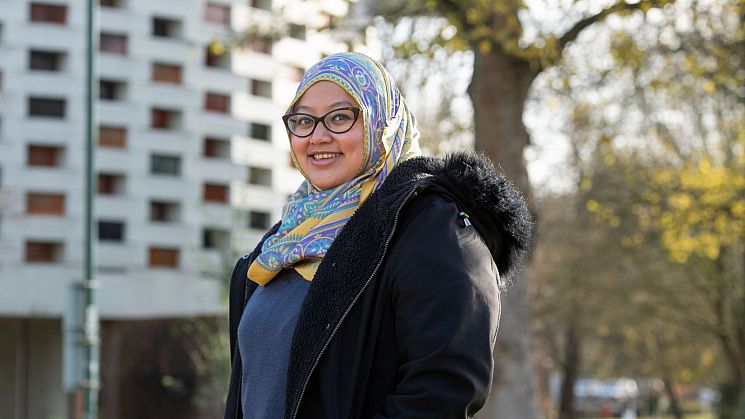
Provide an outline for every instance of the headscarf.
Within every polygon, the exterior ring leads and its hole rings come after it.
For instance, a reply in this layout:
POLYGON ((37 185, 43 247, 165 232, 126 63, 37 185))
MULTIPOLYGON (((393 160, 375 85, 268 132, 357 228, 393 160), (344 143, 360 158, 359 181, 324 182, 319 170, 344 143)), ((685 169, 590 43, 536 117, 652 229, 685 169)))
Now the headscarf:
MULTIPOLYGON (((344 89, 362 109, 358 123, 364 123, 364 153, 362 167, 357 176, 334 188, 319 191, 309 180, 307 175, 303 173, 306 179, 288 200, 283 209, 281 225, 278 231, 264 241, 260 253, 248 269, 248 279, 264 286, 275 277, 282 269, 292 267, 306 280, 311 281, 322 259, 348 220, 366 199, 381 186, 393 168, 402 161, 420 154, 418 142, 419 134, 415 120, 393 79, 383 66, 365 55, 358 53, 337 53, 324 58, 306 72, 287 111, 292 112, 297 102, 310 87, 320 81, 330 81, 344 89)), ((292 157, 296 167, 301 168, 293 151, 292 157)))

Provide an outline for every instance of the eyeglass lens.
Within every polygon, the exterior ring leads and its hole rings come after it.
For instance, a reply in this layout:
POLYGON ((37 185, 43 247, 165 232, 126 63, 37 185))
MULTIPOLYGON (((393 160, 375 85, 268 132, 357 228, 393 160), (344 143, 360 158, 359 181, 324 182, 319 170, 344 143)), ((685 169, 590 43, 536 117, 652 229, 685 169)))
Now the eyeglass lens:
POLYGON ((307 114, 292 114, 286 120, 287 127, 292 134, 301 137, 309 136, 315 129, 318 123, 322 121, 327 130, 339 134, 349 131, 356 121, 356 116, 353 109, 346 108, 334 110, 321 117, 317 117, 307 114))

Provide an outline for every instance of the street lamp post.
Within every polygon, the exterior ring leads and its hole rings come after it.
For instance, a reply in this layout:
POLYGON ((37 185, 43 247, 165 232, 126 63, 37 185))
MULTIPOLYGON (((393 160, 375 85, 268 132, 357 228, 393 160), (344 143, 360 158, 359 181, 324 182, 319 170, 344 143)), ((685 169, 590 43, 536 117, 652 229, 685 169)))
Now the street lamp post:
POLYGON ((87 0, 86 21, 86 46, 87 52, 86 69, 85 126, 86 142, 85 165, 85 226, 84 275, 82 286, 81 310, 83 314, 82 337, 79 341, 83 360, 82 364, 83 372, 80 384, 84 399, 84 419, 98 419, 99 362, 99 319, 95 296, 97 282, 94 278, 94 257, 93 250, 95 226, 93 220, 93 195, 96 189, 96 179, 94 175, 94 103, 97 90, 95 72, 96 27, 95 16, 96 0, 87 0))

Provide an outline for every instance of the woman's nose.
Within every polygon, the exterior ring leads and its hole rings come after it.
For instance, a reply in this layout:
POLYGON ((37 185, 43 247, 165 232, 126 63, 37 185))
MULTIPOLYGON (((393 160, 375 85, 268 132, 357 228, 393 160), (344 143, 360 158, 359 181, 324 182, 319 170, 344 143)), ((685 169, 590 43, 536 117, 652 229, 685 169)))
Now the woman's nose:
POLYGON ((315 128, 313 132, 310 137, 310 143, 322 143, 331 141, 332 138, 331 133, 325 126, 322 122, 319 122, 315 128))

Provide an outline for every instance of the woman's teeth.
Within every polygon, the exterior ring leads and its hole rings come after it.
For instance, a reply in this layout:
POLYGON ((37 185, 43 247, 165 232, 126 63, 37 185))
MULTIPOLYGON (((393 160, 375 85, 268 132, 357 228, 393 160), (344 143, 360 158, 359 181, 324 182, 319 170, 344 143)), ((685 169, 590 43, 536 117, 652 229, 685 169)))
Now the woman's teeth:
POLYGON ((333 158, 339 155, 341 153, 321 153, 317 154, 313 154, 315 155, 311 156, 315 159, 319 160, 324 159, 328 159, 333 158))

